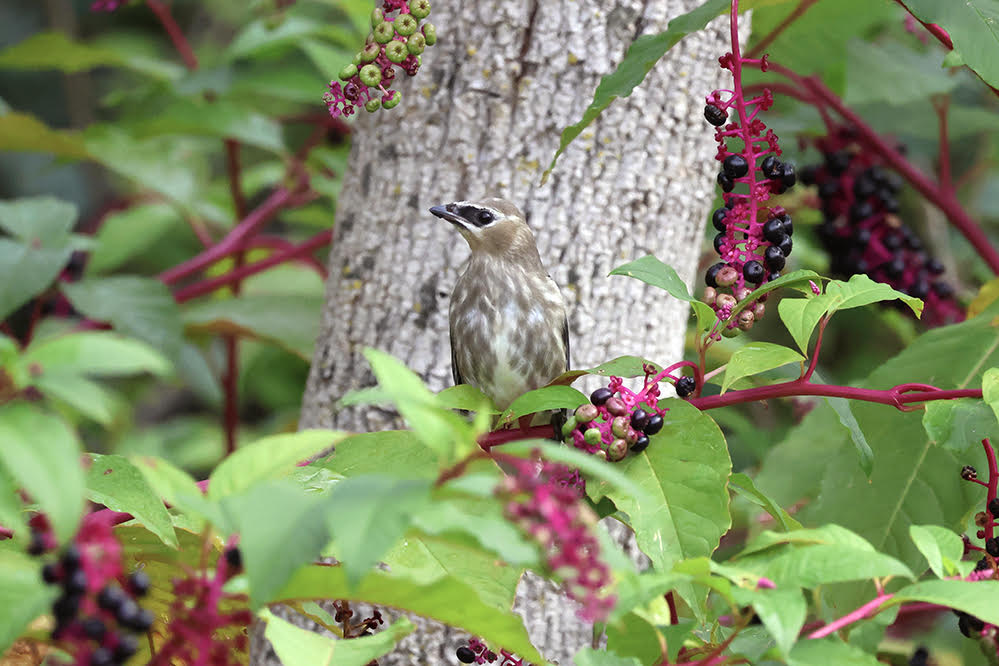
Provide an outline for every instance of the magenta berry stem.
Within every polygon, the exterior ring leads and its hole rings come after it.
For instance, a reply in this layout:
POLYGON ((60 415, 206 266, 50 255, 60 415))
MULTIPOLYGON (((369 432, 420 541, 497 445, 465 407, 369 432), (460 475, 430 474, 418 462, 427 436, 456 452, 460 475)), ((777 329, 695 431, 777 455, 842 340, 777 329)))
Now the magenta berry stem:
POLYGON ((876 614, 881 610, 881 606, 892 598, 893 594, 881 594, 853 611, 829 623, 808 635, 808 639, 816 639, 825 637, 848 625, 876 614))
POLYGON ((982 391, 977 389, 933 390, 929 391, 907 392, 897 387, 886 390, 868 389, 822 384, 813 384, 802 378, 791 381, 767 386, 739 390, 729 391, 724 394, 693 398, 688 401, 702 411, 731 405, 782 397, 809 396, 839 397, 894 406, 903 411, 908 411, 908 405, 921 402, 960 398, 982 398, 982 391))
MULTIPOLYGON (((997 496, 997 486, 999 486, 999 468, 995 452, 988 438, 984 438, 981 442, 985 451, 986 457, 988 462, 989 476, 987 487, 987 491, 986 506, 989 506, 997 496)), ((985 527, 985 532, 986 540, 991 539, 995 536, 994 533, 996 521, 992 519, 985 527)))

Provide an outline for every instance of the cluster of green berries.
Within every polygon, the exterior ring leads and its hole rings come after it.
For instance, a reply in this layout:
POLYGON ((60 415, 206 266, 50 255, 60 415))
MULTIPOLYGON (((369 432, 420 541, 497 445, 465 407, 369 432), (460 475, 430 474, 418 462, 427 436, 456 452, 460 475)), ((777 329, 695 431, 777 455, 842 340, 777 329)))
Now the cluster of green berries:
POLYGON ((383 8, 374 8, 371 17, 372 30, 363 49, 355 55, 352 63, 345 66, 339 74, 340 81, 331 81, 323 98, 331 116, 352 115, 357 107, 363 107, 371 113, 381 108, 390 109, 398 105, 402 94, 390 88, 396 75, 396 65, 409 76, 415 76, 422 63, 421 55, 426 47, 436 43, 436 28, 429 22, 419 23, 430 14, 430 0, 383 0, 383 8))
MULTIPOLYGON (((76 664, 84 666, 111 666, 123 664, 138 650, 138 635, 149 631, 155 619, 150 611, 139 606, 135 599, 146 596, 150 587, 150 578, 140 569, 125 577, 121 564, 122 547, 113 534, 112 518, 108 515, 106 519, 88 517, 76 538, 64 548, 58 558, 42 566, 42 577, 45 583, 59 587, 61 593, 52 604, 52 612, 55 622, 51 638, 73 656, 76 664)), ((44 516, 38 515, 31 520, 32 539, 28 552, 40 557, 55 548, 55 541, 44 516)))

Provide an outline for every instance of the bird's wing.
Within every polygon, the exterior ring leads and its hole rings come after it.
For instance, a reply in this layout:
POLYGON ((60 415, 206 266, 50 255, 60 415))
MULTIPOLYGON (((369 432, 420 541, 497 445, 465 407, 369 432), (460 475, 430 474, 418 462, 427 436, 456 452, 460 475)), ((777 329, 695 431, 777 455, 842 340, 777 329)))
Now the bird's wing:
POLYGON ((564 316, 563 320, 562 335, 565 351, 565 371, 570 370, 570 352, 569 329, 567 316, 564 316))
POLYGON ((460 373, 455 353, 455 348, 454 331, 453 327, 449 327, 449 337, 451 353, 452 375, 455 385, 459 385, 464 383, 463 379, 460 373))

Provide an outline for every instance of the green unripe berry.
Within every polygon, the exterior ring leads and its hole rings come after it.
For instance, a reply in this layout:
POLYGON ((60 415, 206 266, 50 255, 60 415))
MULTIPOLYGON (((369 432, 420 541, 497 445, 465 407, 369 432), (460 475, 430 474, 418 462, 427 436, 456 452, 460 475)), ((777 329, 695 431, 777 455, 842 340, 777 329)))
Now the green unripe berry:
POLYGON ((365 63, 373 62, 379 55, 381 51, 381 47, 377 44, 373 42, 370 42, 365 45, 364 49, 360 52, 359 57, 360 62, 365 63))
POLYGON ((395 30, 392 23, 387 21, 380 24, 373 29, 374 40, 379 44, 383 44, 387 43, 393 39, 395 35, 395 30))
POLYGON ((587 423, 596 419, 599 415, 599 411, 595 405, 591 404, 583 404, 575 410, 575 415, 574 417, 578 422, 587 423))
POLYGON ((422 32, 425 38, 427 47, 436 44, 437 38, 435 27, 433 24, 428 22, 424 24, 422 28, 422 32))
POLYGON ((354 56, 351 63, 358 67, 362 64, 362 58, 361 53, 359 53, 354 56))
POLYGON ((420 33, 415 33, 408 37, 406 43, 408 50, 408 52, 414 55, 419 55, 424 51, 426 44, 426 38, 420 33))
POLYGON ((384 14, 383 10, 379 8, 375 8, 371 14, 371 24, 372 28, 374 28, 381 24, 385 22, 384 14))
POLYGON ((389 94, 384 95, 382 98, 382 106, 386 109, 392 109, 400 103, 401 99, 401 93, 397 91, 389 91, 389 94))
POLYGON ((617 438, 612 441, 607 450, 607 459, 612 462, 616 462, 622 460, 627 454, 628 450, 628 446, 625 440, 620 438, 617 438))
POLYGON ((572 416, 567 419, 567 421, 563 424, 561 432, 563 439, 569 437, 578 424, 575 416, 572 416))
POLYGON ((411 15, 416 19, 421 20, 427 17, 431 11, 431 5, 429 0, 412 0, 409 5, 411 15))
POLYGON ((722 335, 725 337, 730 338, 738 337, 742 332, 742 330, 736 327, 732 328, 725 327, 722 331, 722 335))
POLYGON ((348 64, 341 70, 338 76, 341 81, 346 81, 354 77, 359 71, 357 66, 353 64, 348 64))
POLYGON ((624 416, 617 416, 612 421, 612 432, 615 437, 622 438, 626 436, 629 428, 627 418, 624 416))
POLYGON ((602 432, 597 428, 589 428, 584 433, 584 441, 591 446, 600 446, 602 443, 602 432))
POLYGON ((409 53, 405 42, 397 40, 393 40, 385 46, 385 55, 392 63, 400 63, 408 57, 409 53))
POLYGON ((378 110, 381 106, 380 100, 374 98, 365 103, 365 109, 369 112, 374 112, 378 110))
POLYGON ((402 36, 408 36, 416 32, 419 27, 418 23, 414 17, 408 14, 401 14, 395 19, 394 24, 395 31, 402 36))
POLYGON ((369 87, 375 87, 381 82, 382 78, 381 69, 376 65, 372 64, 368 64, 360 69, 359 75, 362 82, 369 87))

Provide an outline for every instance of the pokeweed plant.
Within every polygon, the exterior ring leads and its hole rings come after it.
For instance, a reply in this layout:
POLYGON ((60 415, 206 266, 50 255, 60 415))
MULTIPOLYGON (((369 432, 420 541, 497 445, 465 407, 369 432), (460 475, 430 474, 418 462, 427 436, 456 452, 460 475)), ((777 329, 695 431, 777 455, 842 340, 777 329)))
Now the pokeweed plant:
MULTIPOLYGON (((338 159, 323 138, 348 131, 337 117, 358 105, 391 108, 400 98, 386 87, 396 64, 416 75, 421 49, 435 40, 427 2, 386 2, 371 18, 371 37, 326 96, 330 114, 292 116, 312 132, 291 156, 274 119, 236 115, 239 86, 190 99, 191 78, 204 66, 164 3, 95 2, 100 11, 151 11, 159 20, 184 67, 158 66, 162 80, 135 94, 159 96, 164 81, 172 90, 162 126, 135 134, 111 127, 93 127, 83 139, 47 129, 46 139, 65 158, 94 160, 168 199, 120 201, 90 235, 73 233, 76 210, 51 198, 0 204, 0 256, 23 257, 0 302, 6 320, 0 343, 0 583, 7 603, 0 611, 0 644, 30 658, 80 664, 147 663, 229 664, 245 662, 248 627, 256 618, 284 664, 370 664, 414 629, 382 609, 401 609, 466 630, 470 637, 454 647, 454 663, 543 664, 546 646, 532 645, 522 618, 511 610, 517 583, 527 568, 558 582, 600 639, 575 656, 579 664, 923 663, 969 645, 989 663, 998 661, 997 466, 993 443, 999 435, 999 304, 993 281, 965 307, 967 294, 948 288, 926 242, 902 222, 904 183, 941 212, 978 256, 973 270, 999 272, 999 258, 987 234, 959 201, 948 142, 951 82, 932 79, 917 93, 932 96, 938 177, 933 180, 845 100, 875 101, 871 114, 912 91, 878 87, 893 70, 874 56, 889 54, 898 69, 929 58, 921 51, 827 40, 824 52, 794 62, 792 44, 830 17, 819 3, 760 5, 754 21, 770 28, 740 51, 738 0, 711 0, 655 35, 641 37, 599 88, 582 121, 564 132, 560 151, 616 96, 626 95, 660 54, 727 8, 732 46, 718 59, 733 83, 696 101, 718 142, 720 205, 710 216, 716 234, 701 300, 695 299, 673 269, 649 255, 612 271, 647 282, 693 305, 691 358, 665 366, 628 356, 567 375, 516 400, 499 422, 555 407, 574 410, 555 444, 547 427, 487 429, 495 409, 468 385, 433 393, 399 361, 372 349, 365 353, 380 389, 345 397, 345 404, 377 398, 397 408, 410 429, 358 434, 318 431, 273 435, 236 447, 240 336, 288 341, 247 314, 258 307, 250 278, 293 259, 322 272, 311 252, 329 241, 328 230, 294 243, 262 232, 276 215, 302 221, 336 189, 328 167, 338 159), (205 376, 205 346, 191 334, 219 333, 225 368, 214 377, 229 453, 199 482, 176 459, 133 448, 83 451, 96 432, 108 437, 121 412, 118 382, 205 376), (888 302, 936 325, 854 383, 825 383, 835 314, 888 302), (217 192, 195 192, 129 168, 122 153, 151 147, 148 137, 192 133, 192 109, 215 128, 189 145, 212 143, 227 166, 217 192), (811 399, 808 412, 753 464, 734 472, 731 421, 722 416, 746 404, 811 399), (141 256, 153 243, 134 237, 125 256, 116 247, 128 221, 160 217, 185 226, 201 248, 150 276, 107 273, 141 256), (817 144, 825 154, 818 169, 799 170, 778 137, 776 108, 788 97, 818 111, 817 144), (833 255, 827 267, 847 282, 788 265, 793 245, 816 248, 809 229, 833 255), (649 563, 641 571, 610 537, 601 516, 626 524, 649 563), (796 348, 763 341, 734 346, 742 335, 759 334, 774 310, 796 348), (265 151, 255 168, 281 177, 249 193, 242 162, 249 147, 265 151), (312 635, 268 610, 282 602, 333 636, 312 635), (566 385, 586 373, 608 378, 588 397, 566 385), (251 135, 238 131, 244 120, 270 129, 251 135), (226 287, 231 298, 197 301, 226 287), (852 63, 843 97, 842 58, 852 63)), ((915 0, 894 11, 861 3, 849 20, 897 21, 955 53, 945 63, 969 68, 982 95, 993 95, 999 60, 979 57, 986 23, 928 1, 915 0)), ((277 1, 237 37, 218 66, 238 72, 262 50, 282 47, 281 20, 307 21, 293 3, 277 1)), ((50 37, 0 53, 5 66, 36 64, 50 37)), ((97 64, 122 65, 122 53, 79 45, 97 64)), ((0 117, 0 125, 36 127, 17 113, 0 117)), ((916 331, 908 318, 876 318, 903 330, 916 331)), ((321 28, 302 49, 315 59, 321 28)))

